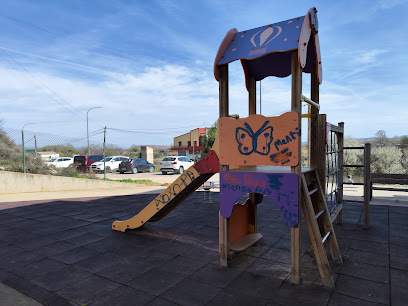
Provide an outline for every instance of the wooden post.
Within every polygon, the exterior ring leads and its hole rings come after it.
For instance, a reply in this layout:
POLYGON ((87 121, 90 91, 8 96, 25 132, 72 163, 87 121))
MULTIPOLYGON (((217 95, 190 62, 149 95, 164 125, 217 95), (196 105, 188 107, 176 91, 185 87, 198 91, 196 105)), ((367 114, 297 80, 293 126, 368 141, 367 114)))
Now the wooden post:
MULTIPOLYGON (((343 129, 343 133, 337 133, 338 146, 339 154, 338 162, 338 166, 340 170, 340 173, 338 173, 338 183, 339 189, 338 200, 338 204, 343 204, 343 179, 344 175, 343 170, 344 150, 343 152, 344 144, 344 122, 339 122, 338 126, 343 129)), ((337 219, 337 224, 343 224, 343 207, 338 214, 337 219)))
POLYGON ((370 168, 371 160, 371 145, 370 143, 366 143, 364 149, 364 218, 363 216, 364 220, 363 228, 368 229, 370 226, 370 192, 371 172, 370 168))
MULTIPOLYGON (((252 234, 257 232, 257 211, 256 194, 254 193, 250 193, 249 196, 249 225, 248 232, 252 234)), ((256 83, 255 78, 251 76, 248 80, 248 84, 249 104, 249 115, 257 114, 256 113, 256 83)))
MULTIPOLYGON (((219 89, 219 117, 225 117, 229 116, 229 91, 228 64, 219 66, 220 70, 219 89)), ((220 236, 219 234, 220 244, 220 265, 224 267, 228 267, 228 255, 230 248, 230 222, 229 218, 225 218, 219 215, 219 228, 220 236)), ((229 166, 227 165, 220 165, 220 171, 229 171, 229 166)))
POLYGON ((316 168, 322 186, 322 190, 325 195, 326 195, 326 139, 327 135, 326 134, 326 115, 324 114, 320 114, 318 118, 318 127, 317 150, 317 159, 316 168))
MULTIPOLYGON (((318 140, 318 121, 319 111, 317 108, 309 105, 311 116, 308 121, 309 125, 308 131, 309 137, 308 136, 309 158, 309 167, 316 169, 318 168, 318 152, 319 148, 317 138, 318 140)), ((311 74, 311 100, 319 104, 319 84, 315 64, 313 67, 311 74)))
MULTIPOLYGON (((291 90, 291 110, 297 112, 299 117, 299 124, 298 129, 301 136, 301 103, 300 99, 302 91, 302 70, 298 61, 298 52, 297 50, 292 53, 291 64, 292 83, 291 90)), ((291 227, 291 282, 294 284, 301 284, 301 221, 296 227, 291 227)), ((301 180, 301 137, 299 137, 299 149, 297 153, 299 159, 299 163, 296 167, 291 167, 291 172, 298 174, 299 178, 298 216, 301 217, 301 202, 302 200, 300 178, 301 180)))

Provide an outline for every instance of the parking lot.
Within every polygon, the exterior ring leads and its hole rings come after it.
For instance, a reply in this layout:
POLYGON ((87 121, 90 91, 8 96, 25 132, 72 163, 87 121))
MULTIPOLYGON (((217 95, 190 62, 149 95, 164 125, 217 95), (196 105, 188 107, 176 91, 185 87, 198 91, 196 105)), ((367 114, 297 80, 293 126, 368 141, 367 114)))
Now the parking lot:
MULTIPOLYGON (((142 180, 150 180, 157 183, 162 184, 170 184, 179 177, 180 174, 170 174, 164 175, 160 172, 149 173, 151 172, 139 173, 134 174, 132 173, 127 173, 121 174, 118 172, 111 173, 107 173, 106 175, 108 179, 117 180, 123 179, 142 180)), ((217 183, 219 182, 219 175, 217 172, 209 181, 217 183)), ((97 174, 97 178, 103 178, 104 174, 97 174)))

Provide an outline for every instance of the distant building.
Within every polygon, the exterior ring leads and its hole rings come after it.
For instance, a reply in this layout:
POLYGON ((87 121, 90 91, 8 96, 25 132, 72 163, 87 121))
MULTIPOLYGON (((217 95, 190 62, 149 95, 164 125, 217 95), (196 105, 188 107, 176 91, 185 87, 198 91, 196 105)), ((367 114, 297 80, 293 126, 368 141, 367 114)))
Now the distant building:
POLYGON ((59 153, 58 153, 51 151, 46 151, 42 152, 37 152, 37 155, 40 156, 43 161, 47 161, 53 158, 58 158, 60 157, 59 153))
POLYGON ((197 128, 185 134, 178 136, 174 138, 174 144, 170 150, 177 151, 178 155, 186 156, 190 158, 190 159, 194 159, 196 156, 200 157, 204 149, 204 136, 206 136, 209 128, 197 128))

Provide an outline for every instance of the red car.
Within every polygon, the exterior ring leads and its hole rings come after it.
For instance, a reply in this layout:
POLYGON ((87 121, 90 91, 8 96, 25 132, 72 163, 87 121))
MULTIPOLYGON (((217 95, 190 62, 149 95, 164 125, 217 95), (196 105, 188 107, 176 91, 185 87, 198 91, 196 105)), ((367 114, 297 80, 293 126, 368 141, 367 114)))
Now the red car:
POLYGON ((74 156, 74 164, 76 167, 78 171, 80 171, 84 172, 89 171, 90 166, 94 163, 99 161, 103 159, 103 155, 89 155, 83 156, 85 155, 74 156))

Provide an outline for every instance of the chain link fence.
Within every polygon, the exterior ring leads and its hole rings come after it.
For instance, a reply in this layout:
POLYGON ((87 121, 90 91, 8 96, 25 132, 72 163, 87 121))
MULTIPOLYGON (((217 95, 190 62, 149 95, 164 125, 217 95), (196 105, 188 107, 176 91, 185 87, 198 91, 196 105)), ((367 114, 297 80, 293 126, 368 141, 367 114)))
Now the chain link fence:
MULTIPOLYGON (((0 127, 0 170, 31 173, 42 174, 51 174, 67 176, 78 176, 78 173, 74 167, 69 167, 57 168, 47 165, 47 161, 53 158, 64 157, 73 157, 77 155, 88 155, 88 140, 87 136, 78 138, 52 134, 30 131, 32 130, 19 130, 11 128, 0 127)), ((141 151, 139 145, 130 144, 127 148, 111 143, 105 143, 105 156, 120 155, 132 157, 139 157, 141 151)), ((104 148, 103 137, 104 130, 101 129, 90 133, 90 139, 89 148, 90 154, 94 154, 103 155, 104 148), (102 140, 100 142, 94 141, 95 135, 102 140)), ((162 146, 154 151, 156 160, 170 152, 167 146, 162 146)))

